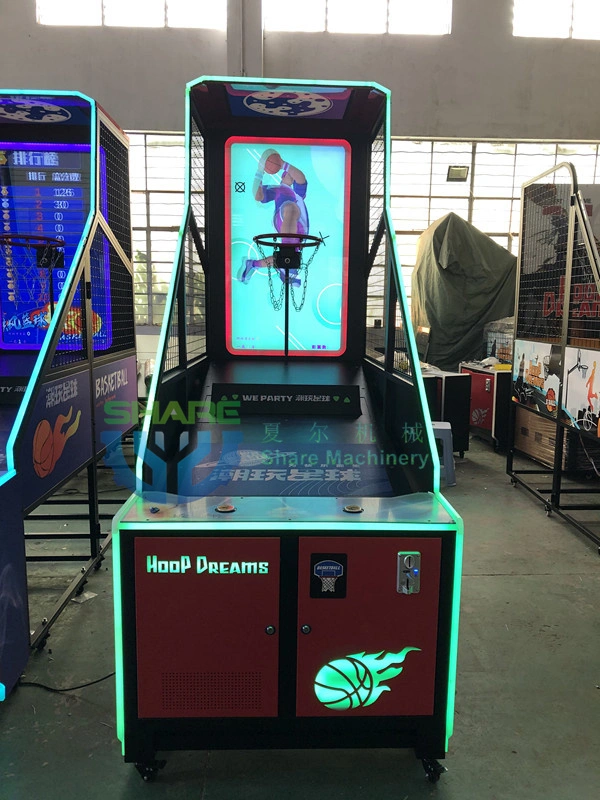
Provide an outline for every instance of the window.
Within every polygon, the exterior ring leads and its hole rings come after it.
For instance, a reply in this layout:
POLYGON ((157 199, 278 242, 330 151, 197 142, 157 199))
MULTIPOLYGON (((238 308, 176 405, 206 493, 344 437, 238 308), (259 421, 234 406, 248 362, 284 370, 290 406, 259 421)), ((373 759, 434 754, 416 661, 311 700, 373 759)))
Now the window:
POLYGON ((227 21, 227 0, 36 0, 37 23, 48 25, 95 26, 156 27, 207 28, 225 30, 227 21))
POLYGON ((63 25, 96 26, 102 24, 102 3, 98 0, 36 0, 37 22, 46 25, 63 25))
POLYGON ((157 133, 135 133, 129 133, 130 145, 130 172, 132 235, 134 270, 134 295, 136 326, 158 326, 162 322, 184 204, 185 147, 183 134, 157 133))
POLYGON ((574 164, 581 184, 600 183, 600 143, 586 143, 440 141, 393 139, 391 158, 391 205, 398 249, 407 297, 411 297, 411 278, 416 259, 418 237, 434 222, 451 211, 463 217, 515 255, 518 251, 521 189, 523 183, 561 162, 568 161, 574 164), (446 182, 447 164, 470 166, 469 179, 464 183, 446 182))
MULTIPOLYGON (((521 188, 523 183, 559 163, 566 161, 575 163, 580 184, 600 183, 600 143, 581 143, 405 140, 395 138, 392 142, 391 165, 391 203, 398 250, 406 293, 410 300, 412 272, 416 261, 418 237, 434 222, 451 211, 469 221, 516 256, 518 252, 521 188), (469 180, 463 183, 447 182, 448 165, 469 166, 469 180)), ((135 288, 136 325, 159 326, 162 320, 183 210, 184 194, 184 136, 179 133, 135 133, 130 133, 130 169, 135 288)))
POLYGON ((600 4, 595 0, 514 0, 513 32, 515 36, 556 38, 590 39, 600 39, 600 4))
POLYGON ((277 31, 311 32, 326 31, 333 33, 408 34, 439 35, 449 34, 451 30, 452 0, 420 0, 419 4, 411 0, 319 0, 304 0, 301 4, 283 3, 279 0, 263 0, 264 24, 266 30, 277 31))

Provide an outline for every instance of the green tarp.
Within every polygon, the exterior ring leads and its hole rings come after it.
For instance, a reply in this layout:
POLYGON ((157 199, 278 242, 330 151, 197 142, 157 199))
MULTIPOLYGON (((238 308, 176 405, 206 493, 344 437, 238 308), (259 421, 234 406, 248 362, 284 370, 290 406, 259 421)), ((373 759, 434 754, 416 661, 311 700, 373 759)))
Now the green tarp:
POLYGON ((431 225, 419 238, 416 266, 412 275, 411 315, 414 327, 430 327, 429 345, 424 357, 427 362, 447 371, 456 371, 460 361, 476 360, 485 357, 483 327, 489 322, 513 315, 514 307, 517 258, 458 215, 450 213, 431 225))

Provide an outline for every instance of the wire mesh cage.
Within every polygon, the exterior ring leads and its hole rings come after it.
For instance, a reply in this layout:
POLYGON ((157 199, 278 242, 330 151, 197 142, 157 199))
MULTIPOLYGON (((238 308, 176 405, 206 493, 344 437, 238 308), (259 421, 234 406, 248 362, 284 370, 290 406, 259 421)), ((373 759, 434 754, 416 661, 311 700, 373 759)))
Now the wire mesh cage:
POLYGON ((367 283, 366 337, 366 355, 373 360, 384 363, 385 358, 385 349, 386 345, 385 338, 385 275, 387 259, 387 238, 383 237, 377 250, 369 275, 367 283))
POLYGON ((567 262, 567 249, 569 225, 571 188, 570 184, 539 182, 525 187, 523 198, 523 214, 521 248, 521 261, 518 290, 517 329, 516 338, 556 341, 560 340, 562 325, 562 302, 564 295, 564 284, 567 262))
POLYGON ((502 319, 493 321, 484 326, 483 336, 484 338, 483 345, 484 357, 496 357, 501 363, 511 363, 513 354, 514 317, 509 317, 502 319))
POLYGON ((393 367, 395 371, 407 376, 412 376, 413 373, 412 362, 407 339, 405 325, 400 304, 396 302, 395 317, 394 354, 393 363, 393 367))
POLYGON ((373 141, 371 147, 370 176, 369 224, 369 246, 372 246, 373 240, 383 213, 385 200, 384 193, 385 165, 385 141, 383 129, 381 129, 373 141))
POLYGON ((167 372, 180 366, 180 356, 179 333, 180 329, 179 320, 179 299, 176 297, 172 307, 172 313, 169 328, 164 364, 164 371, 167 372))
POLYGON ((201 235, 204 235, 205 223, 205 193, 204 154, 204 139, 194 119, 192 119, 191 140, 191 154, 190 163, 191 167, 190 182, 190 194, 192 210, 197 227, 201 235))
POLYGON ((101 121, 100 128, 100 207, 112 231, 128 258, 132 257, 130 194, 128 156, 128 146, 112 132, 105 123, 101 121))
POLYGON ((598 255, 598 241, 590 225, 586 225, 583 214, 593 217, 595 203, 582 203, 579 197, 575 227, 573 257, 569 301, 567 336, 567 345, 597 349, 600 345, 600 295, 598 255))
POLYGON ((84 276, 81 275, 72 299, 65 314, 57 349, 52 358, 51 365, 52 369, 72 365, 87 360, 87 311, 85 301, 85 283, 84 276))
POLYGON ((90 256, 93 347, 95 357, 133 349, 135 344, 133 297, 133 281, 131 273, 107 237, 99 229, 90 250, 90 256))
POLYGON ((201 264, 191 232, 189 230, 186 239, 184 260, 185 270, 185 302, 187 359, 188 363, 201 356, 206 352, 206 283, 204 271, 201 264))

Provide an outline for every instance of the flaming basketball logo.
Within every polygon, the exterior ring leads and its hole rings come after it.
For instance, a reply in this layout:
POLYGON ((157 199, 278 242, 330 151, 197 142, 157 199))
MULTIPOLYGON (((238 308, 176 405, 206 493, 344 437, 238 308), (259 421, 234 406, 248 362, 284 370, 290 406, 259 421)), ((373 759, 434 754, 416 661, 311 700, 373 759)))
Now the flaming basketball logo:
MULTIPOLYGON (((81 307, 73 306, 67 312, 63 328, 63 337, 80 336, 84 327, 83 313, 81 307)), ((35 327, 47 329, 51 320, 51 310, 49 301, 45 306, 28 312, 29 321, 35 327)), ((99 314, 92 310, 92 327, 93 335, 96 335, 102 329, 102 320, 99 314)))
POLYGON ((71 420, 73 413, 73 407, 70 407, 66 415, 58 414, 53 427, 47 419, 42 419, 37 425, 33 439, 33 466, 36 473, 40 478, 45 478, 53 471, 56 464, 62 455, 66 442, 78 431, 81 415, 81 409, 77 412, 75 420, 66 428, 65 427, 71 420))
POLYGON ((359 653, 335 660, 322 667, 316 675, 314 686, 315 693, 319 701, 329 708, 339 710, 344 710, 369 706, 375 703, 383 693, 391 690, 389 686, 381 684, 398 676, 402 671, 402 664, 410 651, 419 651, 419 648, 407 647, 397 653, 383 651, 373 654, 359 653))

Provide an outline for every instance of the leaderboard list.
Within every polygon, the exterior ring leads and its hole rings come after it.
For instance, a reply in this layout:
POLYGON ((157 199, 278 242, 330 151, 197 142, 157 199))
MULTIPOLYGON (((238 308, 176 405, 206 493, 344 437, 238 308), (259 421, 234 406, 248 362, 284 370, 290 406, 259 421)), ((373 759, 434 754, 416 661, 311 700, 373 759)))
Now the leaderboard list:
MULTIPOLYGON (((0 175, 1 233, 11 237, 28 236, 57 239, 63 244, 57 251, 3 245, 0 254, 0 299, 2 311, 2 347, 39 349, 50 320, 52 310, 62 291, 67 273, 81 239, 90 208, 90 145, 0 142, 0 175)), ((75 320, 73 332, 66 331, 63 341, 79 333, 75 320)))

